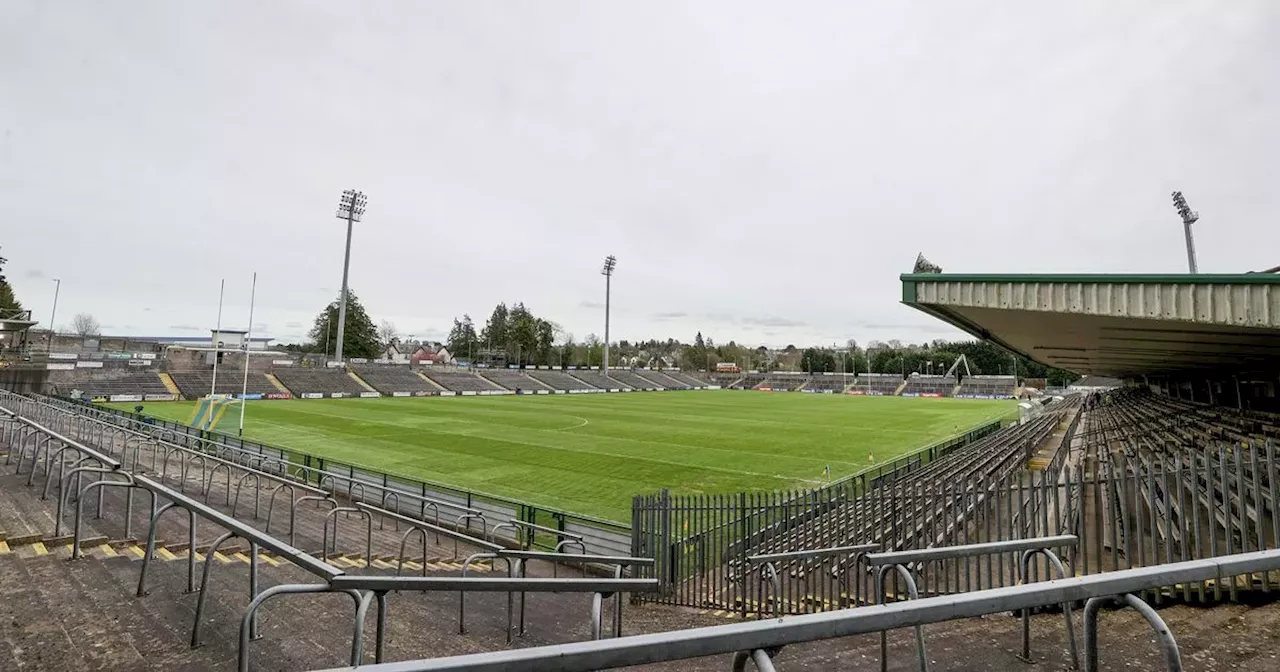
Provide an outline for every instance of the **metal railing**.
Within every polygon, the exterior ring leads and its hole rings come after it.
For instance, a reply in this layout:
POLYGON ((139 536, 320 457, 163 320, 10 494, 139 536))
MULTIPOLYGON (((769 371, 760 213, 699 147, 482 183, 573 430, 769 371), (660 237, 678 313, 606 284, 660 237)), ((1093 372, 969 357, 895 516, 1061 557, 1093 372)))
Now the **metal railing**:
MULTIPOLYGON (((614 578, 528 578, 509 576, 504 579, 354 576, 197 498, 208 497, 217 471, 227 471, 226 488, 240 487, 246 480, 232 478, 232 469, 243 472, 257 490, 261 478, 298 488, 305 496, 293 502, 322 498, 332 503, 326 491, 188 448, 148 438, 152 449, 199 456, 201 492, 191 496, 160 480, 167 468, 157 475, 143 475, 143 461, 121 462, 110 453, 138 449, 114 429, 104 428, 97 419, 75 416, 75 411, 24 401, 24 408, 99 441, 97 449, 0 405, 0 427, 8 444, 16 449, 18 461, 36 471, 42 465, 51 479, 55 458, 58 465, 59 503, 78 494, 72 558, 79 558, 82 506, 91 491, 117 487, 140 491, 151 498, 147 539, 139 574, 137 596, 147 596, 147 578, 157 553, 159 520, 168 510, 183 509, 188 517, 187 592, 198 593, 191 639, 192 646, 199 646, 213 566, 219 565, 219 549, 234 538, 249 543, 249 604, 240 623, 239 669, 248 670, 250 641, 258 637, 257 613, 262 604, 276 596, 288 594, 343 593, 352 597, 355 607, 350 664, 355 665, 364 659, 364 622, 370 607, 376 604, 378 622, 375 661, 383 659, 387 591, 450 592, 508 592, 508 634, 513 616, 510 596, 516 593, 593 593, 591 627, 593 638, 602 636, 603 598, 618 594, 613 633, 621 633, 621 594, 655 590, 656 579, 621 578, 621 567, 651 563, 651 559, 516 551, 480 538, 360 502, 351 507, 329 509, 325 516, 324 544, 337 541, 337 511, 349 510, 363 514, 371 532, 373 515, 387 517, 423 534, 434 533, 482 549, 478 555, 495 556, 517 566, 534 559, 556 559, 569 564, 591 563, 616 565, 614 578), (285 584, 259 591, 259 563, 263 552, 298 567, 321 580, 313 584, 285 584), (201 519, 225 531, 201 551, 197 549, 196 530, 201 519), (196 579, 196 557, 202 551, 206 557, 198 585, 196 579), (82 489, 77 481, 89 474, 95 479, 82 489), (514 554, 509 559, 498 556, 500 551, 514 554), (63 464, 73 467, 62 474, 63 464)), ((0 403, 14 403, 14 396, 0 392, 0 403)), ((461 515, 478 517, 485 524, 480 511, 461 515)))
MULTIPOLYGON (((1020 576, 1023 583, 1034 581, 1035 575, 1030 569, 1031 559, 1042 554, 1055 570, 1058 579, 1065 579, 1069 573, 1052 548, 1075 547, 1078 540, 1074 535, 1057 536, 868 554, 865 559, 868 565, 876 569, 876 602, 883 605, 886 601, 886 578, 892 570, 904 583, 910 600, 920 599, 915 579, 931 562, 988 556, 1007 553, 1021 553, 1020 576)), ((1067 641, 1073 668, 1078 669, 1078 654, 1075 642, 1070 604, 1063 603, 1067 641)), ((1029 609, 1023 609, 1021 614, 1022 636, 1022 658, 1030 662, 1029 609)), ((919 667, 922 672, 929 672, 922 627, 917 625, 915 629, 919 667)), ((881 632, 881 671, 885 672, 888 668, 887 632, 881 632)))
MULTIPOLYGON (((734 654, 736 670, 750 658, 760 671, 773 671, 772 657, 785 646, 1058 604, 1087 601, 1086 615, 1092 612, 1092 621, 1087 620, 1084 640, 1086 672, 1095 672, 1098 659, 1096 629, 1096 611, 1104 602, 1120 597, 1129 606, 1142 602, 1132 594, 1179 583, 1226 579, 1235 576, 1280 570, 1280 550, 1263 551, 968 592, 861 608, 602 640, 360 667, 360 672, 500 672, 516 669, 528 672, 580 672, 683 660, 721 654, 734 654)), ((1172 636, 1160 635, 1162 654, 1172 670, 1181 670, 1180 655, 1172 636)), ((1154 611, 1143 610, 1143 615, 1158 633, 1169 630, 1154 611)))

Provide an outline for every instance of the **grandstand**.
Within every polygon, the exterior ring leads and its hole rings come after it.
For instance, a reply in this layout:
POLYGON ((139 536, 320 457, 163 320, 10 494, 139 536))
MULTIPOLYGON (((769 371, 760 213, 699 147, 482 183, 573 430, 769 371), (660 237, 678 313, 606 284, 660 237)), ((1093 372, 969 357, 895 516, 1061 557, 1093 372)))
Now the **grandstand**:
POLYGON ((858 385, 848 391, 852 394, 864 394, 878 396, 896 395, 904 380, 900 374, 888 373, 863 373, 858 375, 858 385))
POLYGON ((804 374, 792 374, 776 372, 766 376, 754 389, 778 391, 792 391, 797 389, 809 380, 808 376, 804 374))
POLYGON ((277 370, 274 375, 296 396, 303 398, 338 397, 356 397, 369 395, 380 396, 375 392, 371 392, 350 376, 344 368, 314 368, 300 367, 277 370))
POLYGON ((804 390, 839 393, 849 386, 858 384, 855 376, 851 375, 815 375, 804 384, 804 390))
POLYGON ((901 392, 901 396, 944 397, 953 396, 953 392, 957 384, 955 377, 945 376, 912 374, 906 378, 906 383, 901 392))
POLYGON ((694 374, 686 373, 679 370, 665 370, 663 374, 690 388, 701 389, 708 386, 708 382, 699 378, 694 374))
POLYGON ((505 391, 503 387, 473 373, 462 371, 447 371, 426 366, 421 372, 428 378, 447 391, 459 393, 471 393, 505 391))
POLYGON ((632 386, 626 384, 620 380, 617 376, 618 371, 610 371, 607 379, 602 371, 593 369, 578 369, 573 372, 573 377, 598 388, 608 390, 627 389, 631 389, 632 386))
POLYGON ((411 396, 437 392, 438 388, 422 378, 405 365, 351 365, 351 369, 364 381, 384 395, 393 396, 411 396))
POLYGON ((583 381, 571 374, 579 373, 575 371, 541 370, 528 370, 527 374, 553 390, 564 391, 592 391, 600 388, 583 381))
POLYGON ((108 376, 88 376, 74 383, 66 392, 76 389, 82 392, 83 396, 92 398, 122 396, 136 397, 140 400, 147 396, 170 397, 171 392, 154 372, 145 373, 121 373, 108 376))
POLYGON ((1007 398, 1015 396, 1017 381, 1015 376, 989 375, 966 376, 961 380, 959 390, 954 396, 962 398, 1007 398))
POLYGON ((509 390, 533 391, 552 389, 518 370, 497 369, 482 370, 479 375, 488 380, 509 390))
POLYGON ((219 367, 216 382, 216 389, 212 370, 204 371, 174 371, 169 374, 186 399, 199 399, 211 393, 225 395, 238 395, 243 391, 251 395, 256 394, 267 395, 281 392, 261 373, 250 372, 245 386, 244 370, 231 367, 219 367))
POLYGON ((628 387, 635 390, 651 390, 656 388, 657 386, 654 382, 641 377, 631 370, 614 369, 610 373, 610 377, 628 387))
POLYGON ((641 378, 649 381, 658 388, 665 389, 685 389, 689 387, 686 383, 667 376, 664 371, 641 369, 637 369, 633 372, 641 378))

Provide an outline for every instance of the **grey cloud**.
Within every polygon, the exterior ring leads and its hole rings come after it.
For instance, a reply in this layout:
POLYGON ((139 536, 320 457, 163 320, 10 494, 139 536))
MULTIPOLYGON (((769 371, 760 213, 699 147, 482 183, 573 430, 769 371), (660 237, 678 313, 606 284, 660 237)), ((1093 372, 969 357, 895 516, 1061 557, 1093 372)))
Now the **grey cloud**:
POLYGON ((285 327, 288 329, 299 329, 303 327, 302 323, 295 321, 286 322, 285 327))
POLYGON ((665 321, 678 319, 687 317, 688 313, 680 311, 674 312, 661 312, 653 314, 652 319, 656 321, 665 321))
POLYGON ((175 331, 204 331, 200 327, 184 324, 177 325, 172 325, 167 328, 175 331))
POLYGON ((515 3, 496 14, 475 3, 325 3, 325 20, 307 23, 269 3, 225 0, 242 19, 232 47, 214 22, 184 20, 184 3, 133 3, 124 27, 114 2, 21 0, 6 4, 0 78, 5 83, 4 162, 0 162, 0 195, 10 207, 3 252, 17 297, 40 315, 52 311, 52 275, 65 280, 58 313, 66 321, 79 310, 153 336, 175 323, 205 336, 214 323, 220 279, 226 278, 226 324, 241 324, 248 314, 251 272, 258 271, 257 320, 300 332, 339 291, 347 226, 331 216, 339 192, 350 185, 369 193, 368 212, 352 233, 350 280, 375 324, 387 317, 447 330, 452 316, 470 313, 480 329, 496 301, 517 299, 579 337, 601 331, 599 259, 617 254, 612 330, 630 339, 703 336, 802 346, 845 332, 861 341, 966 336, 940 321, 902 305, 899 277, 919 250, 951 273, 1161 273, 1182 271, 1186 257, 1167 194, 1178 188, 1207 219, 1196 243, 1205 273, 1272 267, 1280 228, 1264 224, 1280 206, 1273 184, 1280 100, 1269 85, 1280 56, 1275 3, 1175 3, 1139 0, 1099 15, 1083 3, 860 3, 814 0, 793 7, 759 2, 633 3, 515 3), (144 257, 179 263, 181 282, 155 282, 155 265, 119 261, 144 257), (172 232, 175 212, 192 231, 217 231, 194 246, 172 232), (146 193, 147 208, 120 208, 120 193, 146 193), (1082 226, 1080 211, 1105 214, 1103 226, 1082 226), (354 82, 352 96, 333 96, 334 82, 354 82), (357 54, 327 47, 344 39, 360 45, 357 54), (1063 193, 1078 194, 1083 207, 1061 207, 1063 193), (212 194, 234 194, 237 216, 212 194), (94 104, 69 105, 66 91, 94 104), (209 85, 192 89, 191 72, 209 85))
POLYGON ((25 277, 33 279, 40 279, 45 277, 45 274, 39 268, 34 268, 27 270, 24 274, 25 277))
POLYGON ((778 327, 782 328, 799 327, 803 327, 807 325, 805 321, 773 317, 744 317, 741 321, 745 324, 753 324, 766 327, 778 327))

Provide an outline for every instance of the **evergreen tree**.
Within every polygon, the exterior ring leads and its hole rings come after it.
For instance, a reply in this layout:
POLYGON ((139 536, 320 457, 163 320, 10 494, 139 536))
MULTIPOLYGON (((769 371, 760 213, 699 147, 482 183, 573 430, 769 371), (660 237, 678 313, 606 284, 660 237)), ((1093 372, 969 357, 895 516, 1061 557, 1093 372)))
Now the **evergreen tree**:
POLYGON ((22 306, 17 300, 11 287, 3 274, 3 266, 8 260, 0 256, 0 311, 9 312, 18 311, 22 310, 22 306))
MULTIPOLYGON (((353 291, 349 289, 344 330, 343 358, 377 358, 381 352, 377 329, 353 291)), ((312 347, 317 351, 329 351, 325 354, 331 354, 336 345, 339 310, 341 295, 323 309, 317 316, 309 333, 312 347)))

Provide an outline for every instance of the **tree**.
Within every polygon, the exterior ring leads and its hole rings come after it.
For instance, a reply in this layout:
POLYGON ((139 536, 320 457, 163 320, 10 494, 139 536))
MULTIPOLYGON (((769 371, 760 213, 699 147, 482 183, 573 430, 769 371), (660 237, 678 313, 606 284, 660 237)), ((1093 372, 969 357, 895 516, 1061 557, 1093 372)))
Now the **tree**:
MULTIPOLYGON (((3 266, 8 260, 0 256, 0 311, 6 312, 21 311, 23 307, 17 300, 11 287, 3 274, 3 266)), ((49 326, 52 330, 52 325, 49 326)))
POLYGON ((72 320, 72 328, 74 333, 79 336, 94 336, 100 334, 100 326, 96 319, 91 315, 87 313, 77 313, 72 320))
POLYGON ((468 314, 464 314, 462 320, 455 319, 447 341, 447 349, 457 357, 465 357, 469 360, 473 356, 478 339, 472 319, 468 314))
MULTIPOLYGON (((349 289, 344 330, 343 358, 376 358, 380 355, 379 339, 377 329, 354 292, 349 289)), ((331 354, 336 344, 339 310, 341 295, 318 314, 309 333, 309 337, 315 350, 331 354)))
POLYGON ((508 342, 509 312, 505 303, 499 303, 494 309, 480 335, 480 339, 491 352, 495 349, 505 350, 508 342))
POLYGON ((399 341, 399 334, 397 329, 394 324, 387 320, 383 320, 378 328, 377 333, 379 342, 385 349, 394 345, 399 341))

